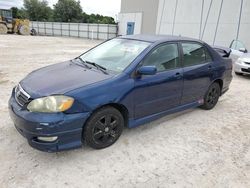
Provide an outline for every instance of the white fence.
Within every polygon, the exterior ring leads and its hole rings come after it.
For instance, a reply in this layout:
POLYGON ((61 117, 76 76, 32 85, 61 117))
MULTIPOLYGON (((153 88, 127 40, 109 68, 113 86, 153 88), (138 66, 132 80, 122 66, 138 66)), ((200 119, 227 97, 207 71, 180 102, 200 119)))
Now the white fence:
POLYGON ((117 36, 117 25, 107 24, 96 24, 78 23, 74 23, 54 22, 41 22, 34 21, 30 22, 30 27, 35 29, 38 35, 53 36, 62 36, 75 37, 102 40, 113 38, 117 36))

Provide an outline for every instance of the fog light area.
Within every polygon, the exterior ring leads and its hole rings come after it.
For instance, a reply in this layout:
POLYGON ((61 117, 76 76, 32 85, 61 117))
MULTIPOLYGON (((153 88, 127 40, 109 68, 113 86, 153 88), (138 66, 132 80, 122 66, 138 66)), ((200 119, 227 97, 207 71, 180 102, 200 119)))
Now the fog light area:
POLYGON ((36 138, 40 141, 49 142, 53 142, 57 140, 59 138, 56 136, 54 137, 38 137, 36 138))

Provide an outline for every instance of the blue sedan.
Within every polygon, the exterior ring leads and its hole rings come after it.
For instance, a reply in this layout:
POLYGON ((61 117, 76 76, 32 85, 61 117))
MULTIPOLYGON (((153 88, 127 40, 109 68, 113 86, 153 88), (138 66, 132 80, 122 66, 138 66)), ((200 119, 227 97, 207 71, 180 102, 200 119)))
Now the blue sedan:
POLYGON ((80 147, 84 143, 93 148, 98 149, 105 148, 115 143, 122 133, 124 127, 131 128, 149 122, 165 115, 196 107, 200 107, 209 111, 215 106, 220 96, 228 90, 232 77, 232 63, 230 59, 221 57, 212 47, 201 41, 183 37, 135 35, 133 36, 125 36, 106 41, 72 60, 50 66, 34 71, 25 77, 13 90, 9 102, 9 112, 16 128, 28 141, 31 146, 42 151, 53 152, 80 147))

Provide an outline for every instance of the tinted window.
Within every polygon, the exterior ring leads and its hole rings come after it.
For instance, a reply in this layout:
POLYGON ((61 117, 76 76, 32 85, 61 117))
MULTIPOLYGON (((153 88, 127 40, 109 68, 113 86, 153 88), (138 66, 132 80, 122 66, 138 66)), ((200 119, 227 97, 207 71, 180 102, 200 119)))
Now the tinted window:
POLYGON ((212 58, 209 52, 206 48, 204 48, 206 56, 206 61, 212 61, 212 58))
POLYGON ((179 61, 178 48, 177 44, 165 44, 158 47, 150 53, 150 55, 146 57, 146 58, 143 63, 144 66, 156 66, 157 70, 157 72, 159 72, 176 68, 177 67, 179 67, 179 61))
POLYGON ((206 60, 206 54, 205 50, 203 46, 195 43, 183 43, 182 45, 183 49, 183 53, 184 57, 183 60, 185 68, 186 66, 190 66, 204 63, 206 60))

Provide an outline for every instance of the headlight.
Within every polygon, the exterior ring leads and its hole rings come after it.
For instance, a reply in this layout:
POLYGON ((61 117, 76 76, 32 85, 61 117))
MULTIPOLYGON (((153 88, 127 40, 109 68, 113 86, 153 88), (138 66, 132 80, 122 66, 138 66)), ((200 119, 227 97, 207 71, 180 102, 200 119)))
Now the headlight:
POLYGON ((58 95, 59 96, 52 96, 41 98, 36 99, 30 102, 27 107, 29 111, 36 112, 43 112, 47 113, 62 112, 68 110, 72 105, 74 101, 74 99, 70 97, 58 95))
POLYGON ((238 64, 243 64, 244 63, 242 59, 239 58, 236 62, 238 64))

